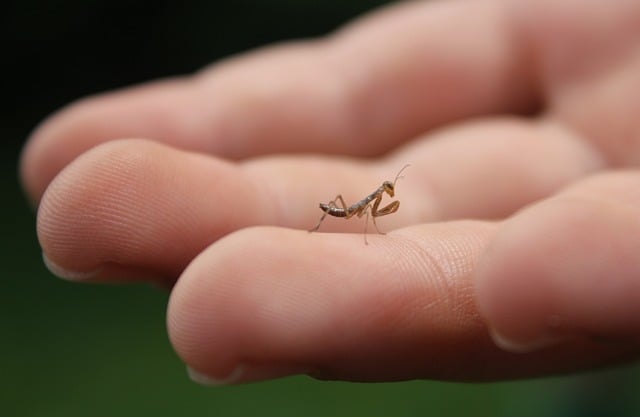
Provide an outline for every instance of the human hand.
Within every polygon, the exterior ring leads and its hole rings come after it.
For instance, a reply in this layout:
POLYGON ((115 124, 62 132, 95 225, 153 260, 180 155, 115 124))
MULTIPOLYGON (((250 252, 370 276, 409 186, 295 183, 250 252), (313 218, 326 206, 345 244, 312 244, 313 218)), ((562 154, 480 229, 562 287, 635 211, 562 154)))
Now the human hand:
POLYGON ((640 4, 636 1, 484 1, 404 3, 361 20, 325 40, 280 46, 218 64, 193 77, 163 81, 78 102, 44 123, 27 143, 22 160, 22 178, 29 196, 39 202, 38 235, 51 270, 59 275, 77 281, 151 280, 173 286, 167 324, 173 344, 199 381, 236 383, 302 372, 321 378, 356 380, 396 380, 416 378, 467 380, 501 379, 575 371, 637 358, 640 323, 640 215, 640 118, 640 4), (344 233, 307 233, 321 214, 317 205, 340 193, 352 204, 395 175, 405 163, 412 164, 395 188, 401 210, 377 222, 388 235, 371 235, 364 246, 361 221, 325 220, 321 229, 344 233))

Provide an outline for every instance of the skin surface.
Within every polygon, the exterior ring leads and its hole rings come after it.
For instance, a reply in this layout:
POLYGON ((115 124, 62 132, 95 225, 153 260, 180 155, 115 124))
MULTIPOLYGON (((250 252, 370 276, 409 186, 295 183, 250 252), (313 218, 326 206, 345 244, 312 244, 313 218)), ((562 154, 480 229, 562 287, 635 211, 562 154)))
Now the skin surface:
POLYGON ((38 205, 38 234, 48 266, 57 275, 80 282, 152 280, 172 288, 167 317, 170 339, 195 380, 205 383, 239 383, 305 372, 318 378, 373 381, 430 378, 457 380, 495 380, 571 372, 638 359, 640 326, 640 69, 640 2, 633 0, 597 1, 457 0, 403 3, 367 16, 323 39, 277 46, 219 63, 192 76, 167 80, 80 100, 47 119, 30 138, 22 154, 21 174, 26 191, 38 205), (411 162, 394 194, 402 204, 397 213, 379 218, 378 225, 387 235, 371 234, 365 247, 359 220, 325 219, 321 233, 307 233, 321 214, 317 204, 341 193, 349 205, 362 198, 411 162))

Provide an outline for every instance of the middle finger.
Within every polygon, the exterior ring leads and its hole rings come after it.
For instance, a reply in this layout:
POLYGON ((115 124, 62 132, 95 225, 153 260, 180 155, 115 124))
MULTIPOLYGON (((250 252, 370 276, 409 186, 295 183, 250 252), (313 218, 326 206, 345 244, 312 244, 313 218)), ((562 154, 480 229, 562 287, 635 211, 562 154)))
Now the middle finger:
MULTIPOLYGON (((322 212, 318 208, 318 202, 327 202, 341 193, 347 204, 353 204, 374 191, 385 180, 391 180, 405 163, 413 163, 398 184, 395 198, 401 202, 400 211, 377 221, 381 229, 385 230, 426 221, 436 221, 460 218, 499 218, 599 167, 597 157, 560 129, 509 120, 494 120, 445 131, 410 146, 383 160, 369 163, 325 157, 273 157, 250 160, 238 166, 213 157, 181 151, 149 141, 123 140, 103 145, 77 159, 54 181, 44 197, 38 218, 38 233, 44 251, 53 269, 68 277, 109 278, 110 273, 137 276, 143 270, 175 278, 197 254, 211 243, 232 231, 252 225, 269 224, 308 229, 315 225, 322 212)), ((320 230, 364 231, 364 220, 327 219, 320 230)), ((381 208, 391 200, 384 196, 381 208)))

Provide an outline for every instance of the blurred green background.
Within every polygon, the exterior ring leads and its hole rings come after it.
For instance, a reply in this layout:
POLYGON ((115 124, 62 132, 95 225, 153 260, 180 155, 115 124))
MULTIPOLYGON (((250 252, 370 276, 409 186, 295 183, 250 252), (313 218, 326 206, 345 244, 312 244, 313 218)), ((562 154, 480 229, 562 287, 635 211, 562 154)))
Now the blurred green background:
POLYGON ((424 381, 388 384, 359 384, 317 381, 304 377, 233 387, 204 388, 190 382, 167 340, 164 318, 167 294, 146 286, 101 286, 75 285, 55 279, 43 267, 35 234, 35 215, 22 195, 17 179, 17 162, 21 145, 35 125, 54 110, 81 96, 155 78, 191 72, 219 58, 279 40, 322 35, 350 19, 385 2, 381 0, 323 0, 268 0, 159 2, 87 0, 55 2, 36 0, 28 2, 9 2, 0 18, 3 47, 4 99, 1 123, 3 220, 2 259, 6 271, 0 282, 0 416, 173 416, 177 415, 264 416, 366 416, 468 415, 473 416, 640 415, 640 368, 631 366, 581 376, 494 384, 459 384, 424 381))

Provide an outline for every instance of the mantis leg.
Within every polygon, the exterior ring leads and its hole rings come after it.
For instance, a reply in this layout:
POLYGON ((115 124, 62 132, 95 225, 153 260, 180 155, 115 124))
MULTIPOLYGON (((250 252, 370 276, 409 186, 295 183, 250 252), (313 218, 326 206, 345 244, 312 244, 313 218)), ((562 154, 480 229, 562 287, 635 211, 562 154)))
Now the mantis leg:
POLYGON ((311 229, 308 230, 309 233, 314 232, 318 230, 322 222, 326 216, 327 214, 325 211, 322 216, 320 218, 316 226, 311 229))
POLYGON ((376 216, 374 215, 372 215, 372 217, 373 223, 376 229, 376 230, 378 233, 383 235, 387 233, 384 232, 381 232, 378 228, 377 224, 375 218, 376 220, 376 216))
POLYGON ((379 217, 395 213, 398 210, 400 203, 399 201, 394 201, 392 202, 386 206, 378 210, 377 206, 374 205, 372 213, 372 216, 377 217, 379 217))
POLYGON ((380 203, 381 199, 376 199, 372 207, 370 208, 374 226, 379 234, 387 234, 382 232, 378 229, 376 221, 376 217, 380 217, 394 213, 398 210, 400 203, 399 201, 394 201, 384 207, 380 209, 378 208, 380 203))
MULTIPOLYGON (((369 217, 370 206, 367 206, 365 209, 366 216, 364 233, 364 237, 365 245, 368 245, 367 236, 367 231, 368 227, 369 217)), ((375 219, 376 218, 372 217, 374 220, 374 225, 375 223, 375 219)), ((377 227, 376 225, 376 229, 377 231, 377 227)))

